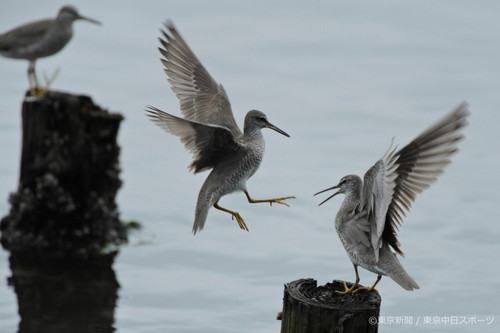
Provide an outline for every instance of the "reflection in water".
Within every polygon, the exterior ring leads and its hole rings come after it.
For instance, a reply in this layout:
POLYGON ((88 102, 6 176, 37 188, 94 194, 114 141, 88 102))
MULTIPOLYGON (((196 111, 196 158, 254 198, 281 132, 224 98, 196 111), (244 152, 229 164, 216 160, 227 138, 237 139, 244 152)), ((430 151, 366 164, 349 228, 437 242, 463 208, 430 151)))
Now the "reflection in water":
POLYGON ((33 255, 33 253, 20 253, 12 252, 9 259, 12 274, 8 282, 14 289, 17 296, 19 313, 21 319, 18 333, 48 332, 63 333, 70 332, 95 333, 114 332, 113 323, 119 285, 112 267, 116 253, 97 258, 87 259, 70 258, 62 259, 47 258, 41 255, 33 255))

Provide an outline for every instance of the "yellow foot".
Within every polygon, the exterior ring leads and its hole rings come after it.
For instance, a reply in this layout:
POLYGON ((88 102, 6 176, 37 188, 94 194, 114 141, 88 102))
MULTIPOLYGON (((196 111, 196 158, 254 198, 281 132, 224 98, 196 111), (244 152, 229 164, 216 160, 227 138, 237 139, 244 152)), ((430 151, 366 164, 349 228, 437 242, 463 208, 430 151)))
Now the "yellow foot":
POLYGON ((248 201, 251 203, 268 203, 272 206, 273 203, 276 203, 284 205, 288 207, 289 207, 289 205, 282 201, 289 199, 295 199, 295 197, 293 196, 288 196, 286 197, 276 198, 270 199, 266 199, 258 200, 248 197, 248 201))
POLYGON ((353 284, 349 289, 345 281, 343 282, 344 286, 344 291, 340 291, 336 290, 334 291, 339 294, 344 294, 353 293, 359 290, 359 288, 356 288, 357 284, 358 283, 353 284))
POLYGON ((352 292, 354 293, 360 290, 366 290, 370 292, 371 291, 376 290, 375 287, 378 284, 382 277, 381 275, 378 275, 376 280, 374 284, 372 286, 368 287, 360 287, 354 291, 352 292))
POLYGON ((359 287, 353 291, 351 292, 354 293, 355 293, 361 290, 365 290, 370 291, 375 290, 376 292, 376 289, 372 286, 370 287, 359 287))
POLYGON ((236 219, 237 222, 241 229, 248 231, 249 231, 248 227, 239 213, 222 207, 218 205, 218 202, 217 202, 212 206, 217 209, 225 212, 231 214, 232 218, 232 220, 236 219))
POLYGON ((232 217, 232 220, 236 219, 237 222, 240 228, 244 230, 249 231, 249 230, 246 224, 241 216, 238 212, 233 212, 231 213, 232 217))
POLYGON ((35 97, 42 97, 46 95, 49 91, 49 90, 42 88, 31 88, 29 91, 29 95, 35 97))
POLYGON ((295 197, 293 196, 286 196, 288 197, 284 197, 272 199, 269 202, 272 207, 272 203, 276 203, 284 205, 288 207, 289 207, 289 205, 282 201, 289 199, 295 199, 295 197))

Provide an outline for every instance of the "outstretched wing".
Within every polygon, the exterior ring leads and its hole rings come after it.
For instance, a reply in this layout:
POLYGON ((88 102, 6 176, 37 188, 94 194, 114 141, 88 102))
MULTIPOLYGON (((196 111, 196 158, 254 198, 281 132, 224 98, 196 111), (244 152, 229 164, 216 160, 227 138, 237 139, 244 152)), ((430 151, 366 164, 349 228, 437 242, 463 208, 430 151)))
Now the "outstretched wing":
POLYGON ((182 113, 186 119, 200 123, 218 125, 225 127, 231 131, 236 138, 242 134, 236 123, 233 115, 228 97, 222 85, 217 83, 211 76, 188 46, 171 21, 167 21, 164 25, 167 30, 161 30, 164 38, 160 38, 160 42, 163 48, 158 48, 163 57, 162 61, 172 89, 179 99, 182 113))
POLYGON ((462 129, 467 125, 466 119, 469 114, 468 105, 464 102, 442 119, 421 134, 398 152, 390 151, 366 173, 362 199, 371 217, 371 241, 374 248, 376 257, 378 258, 378 251, 382 244, 382 240, 387 242, 398 253, 403 256, 397 236, 397 232, 402 225, 405 213, 409 211, 418 194, 426 189, 437 180, 438 176, 444 172, 444 168, 451 162, 450 156, 457 152, 457 143, 463 139, 462 129))
POLYGON ((204 124, 193 121, 180 118, 164 112, 156 108, 150 106, 147 110, 147 116, 160 127, 171 134, 178 136, 188 151, 193 154, 193 161, 188 168, 195 173, 204 171, 213 168, 217 162, 225 159, 229 159, 245 152, 246 148, 241 142, 237 140, 231 132, 226 128, 218 125, 204 124))

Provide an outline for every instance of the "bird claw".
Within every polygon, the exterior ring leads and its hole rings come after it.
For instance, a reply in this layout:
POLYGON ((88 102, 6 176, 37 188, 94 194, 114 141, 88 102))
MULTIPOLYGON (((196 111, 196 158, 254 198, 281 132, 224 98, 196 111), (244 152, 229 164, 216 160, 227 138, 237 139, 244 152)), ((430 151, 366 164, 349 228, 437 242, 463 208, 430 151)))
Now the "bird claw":
POLYGON ((282 201, 289 199, 295 199, 295 196, 288 196, 286 197, 285 197, 269 199, 256 200, 249 197, 248 196, 248 201, 251 203, 263 203, 268 202, 271 207, 273 203, 276 203, 284 205, 288 207, 290 207, 288 203, 282 201))
POLYGON ((344 295, 347 294, 351 293, 353 294, 359 290, 361 288, 356 288, 357 284, 353 284, 351 287, 347 287, 347 283, 345 281, 343 282, 344 286, 344 291, 335 290, 336 293, 344 295))
POLYGON ((351 287, 347 287, 347 284, 344 280, 344 291, 335 290, 336 293, 344 295, 345 294, 353 294, 361 290, 365 290, 370 291, 376 290, 374 286, 366 287, 358 287, 357 283, 353 284, 351 287))
POLYGON ((232 219, 233 221, 236 217, 236 220, 240 228, 244 230, 249 231, 249 230, 246 224, 240 214, 236 212, 235 212, 230 215, 232 215, 232 219))
POLYGON ((34 87, 29 90, 29 95, 33 97, 42 97, 46 95, 49 91, 50 90, 38 87, 34 87))
POLYGON ((288 196, 280 198, 272 199, 274 201, 270 201, 270 203, 271 207, 273 202, 276 203, 284 205, 288 207, 290 207, 288 203, 282 201, 289 199, 295 199, 295 197, 293 196, 288 196))
POLYGON ((241 216, 238 212, 232 211, 225 208, 219 206, 218 203, 217 201, 213 206, 217 209, 225 212, 231 214, 231 217, 233 221, 235 218, 240 228, 244 230, 249 231, 249 230, 246 224, 241 216))
POLYGON ((361 290, 365 290, 370 291, 376 290, 373 286, 371 287, 359 287, 352 291, 352 295, 353 294, 361 290))

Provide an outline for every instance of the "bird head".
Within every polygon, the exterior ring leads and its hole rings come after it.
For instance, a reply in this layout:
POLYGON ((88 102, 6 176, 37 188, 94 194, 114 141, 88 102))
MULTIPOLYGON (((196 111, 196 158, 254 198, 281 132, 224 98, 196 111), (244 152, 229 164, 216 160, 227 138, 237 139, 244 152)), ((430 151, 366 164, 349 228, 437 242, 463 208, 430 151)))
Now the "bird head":
POLYGON ((259 130, 263 128, 269 128, 287 137, 291 137, 287 133, 282 130, 269 122, 266 115, 261 111, 256 110, 252 110, 247 113, 245 119, 244 130, 246 133, 249 131, 259 130))
POLYGON ((77 11, 76 7, 68 5, 61 8, 58 14, 57 19, 58 21, 71 23, 79 19, 87 21, 96 24, 100 25, 102 23, 98 21, 81 15, 77 11))
POLYGON ((339 194, 351 192, 357 190, 361 189, 361 180, 359 176, 355 175, 348 175, 343 177, 342 177, 338 184, 332 187, 326 189, 314 194, 315 195, 317 195, 334 189, 338 189, 339 190, 319 204, 320 205, 321 205, 335 196, 339 194))

